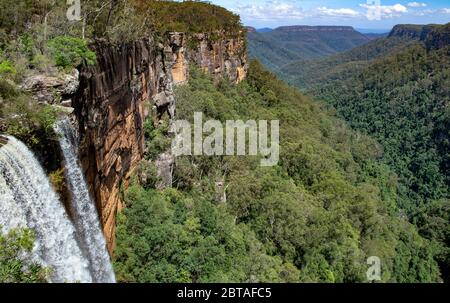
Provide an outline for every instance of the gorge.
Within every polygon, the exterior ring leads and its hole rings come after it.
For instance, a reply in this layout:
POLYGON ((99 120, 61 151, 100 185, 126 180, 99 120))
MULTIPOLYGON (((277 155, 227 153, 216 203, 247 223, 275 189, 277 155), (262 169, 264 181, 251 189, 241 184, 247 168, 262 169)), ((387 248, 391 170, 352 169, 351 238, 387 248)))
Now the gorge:
MULTIPOLYGON (((46 0, 19 5, 15 0, 2 0, 0 8, 0 282, 172 282, 187 283, 226 282, 326 282, 349 283, 367 282, 368 260, 375 255, 381 263, 381 282, 442 282, 448 280, 449 202, 444 178, 434 187, 438 170, 448 168, 448 69, 448 26, 430 32, 428 27, 397 26, 392 37, 372 40, 349 27, 282 27, 265 34, 255 31, 245 32, 238 15, 211 3, 192 1, 95 0, 83 2, 82 21, 66 22, 66 5, 50 5, 46 0), (236 121, 279 121, 279 139, 274 146, 275 165, 261 166, 266 154, 260 150, 241 155, 174 155, 169 152, 177 121, 195 122, 197 113, 221 126, 236 121), (336 82, 328 94, 339 98, 336 109, 317 99, 280 80, 275 73, 290 72, 294 78, 304 75, 324 94, 321 71, 330 68, 329 75, 352 76, 344 82, 336 82), (376 132, 366 133, 349 119, 381 130, 380 117, 392 117, 391 131, 395 131, 399 151, 387 148, 376 132), (418 156, 423 154, 422 141, 431 135, 441 142, 434 151, 411 162, 402 151, 417 145, 418 156), (414 198, 417 188, 430 195, 422 201, 414 198), (403 174, 399 168, 413 162, 411 174, 403 174), (442 158, 441 163, 429 162, 435 154, 442 158), (247 59, 247 50, 262 61, 247 59), (398 157, 399 161, 384 161, 389 156, 398 157), (406 189, 405 179, 415 181, 406 189)), ((198 137, 209 136, 212 129, 204 126, 198 137)))

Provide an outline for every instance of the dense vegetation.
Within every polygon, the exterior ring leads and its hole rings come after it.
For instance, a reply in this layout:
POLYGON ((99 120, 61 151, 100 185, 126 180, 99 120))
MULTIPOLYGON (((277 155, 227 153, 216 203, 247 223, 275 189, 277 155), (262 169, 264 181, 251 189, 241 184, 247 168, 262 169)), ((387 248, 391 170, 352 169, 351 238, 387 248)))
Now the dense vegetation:
POLYGON ((409 47, 417 41, 408 38, 400 37, 391 37, 389 38, 383 38, 374 40, 348 51, 327 57, 313 60, 299 60, 294 62, 284 63, 279 70, 278 74, 289 83, 301 89, 309 89, 320 86, 323 86, 329 82, 339 79, 347 78, 352 76, 368 67, 369 64, 375 60, 409 47))
POLYGON ((351 82, 323 86, 317 89, 317 94, 330 102, 345 119, 353 126, 375 136, 384 146, 386 161, 399 172, 403 183, 412 191, 407 196, 419 204, 425 199, 438 199, 446 196, 449 183, 448 164, 448 143, 449 135, 447 126, 449 117, 448 113, 450 76, 449 47, 430 52, 420 45, 416 45, 391 57, 376 62, 356 77, 351 77, 351 82))
POLYGON ((398 174, 399 190, 398 204, 410 221, 416 223, 422 234, 435 242, 441 253, 437 256, 445 279, 449 280, 449 232, 450 228, 448 218, 450 177, 449 173, 449 128, 450 68, 449 25, 435 26, 396 26, 388 38, 376 40, 347 52, 319 60, 290 64, 282 69, 283 77, 296 86, 307 90, 318 98, 325 101, 335 109, 338 115, 346 120, 351 127, 375 138, 383 147, 384 153, 382 161, 388 165, 398 174))
POLYGON ((86 40, 77 37, 69 36, 74 33, 68 25, 61 2, 51 1, 1 1, 0 7, 0 130, 14 136, 23 141, 32 148, 43 150, 47 149, 48 140, 54 139, 53 124, 56 119, 58 110, 48 104, 40 104, 33 98, 32 93, 23 90, 26 80, 34 76, 58 77, 83 63, 94 64, 96 60, 95 53, 88 49, 86 40))
MULTIPOLYGON (((359 133, 353 132, 320 105, 285 85, 256 62, 252 62, 248 79, 236 86, 223 81, 216 85, 209 77, 198 71, 193 71, 189 85, 177 89, 177 113, 179 119, 192 120, 192 112, 201 111, 208 117, 223 121, 230 119, 280 119, 281 157, 279 165, 272 167, 260 167, 258 157, 219 157, 187 156, 178 158, 174 175, 174 188, 155 192, 153 182, 138 176, 125 194, 126 207, 118 220, 117 248, 114 263, 119 281, 159 282, 286 281, 366 282, 366 258, 373 255, 381 257, 384 281, 408 282, 421 281, 439 281, 439 270, 434 258, 438 248, 420 236, 414 226, 400 216, 397 176, 386 166, 378 162, 382 151, 375 141, 359 133), (226 181, 227 203, 217 202, 216 181, 226 181)), ((144 161, 143 168, 152 163, 144 161)))
POLYGON ((174 31, 178 31, 186 33, 197 33, 208 32, 210 33, 218 31, 229 34, 240 34, 242 28, 239 16, 229 11, 222 7, 211 4, 209 1, 185 1, 181 2, 173 1, 152 1, 135 0, 128 1, 136 12, 142 13, 143 10, 146 16, 150 16, 151 19, 149 24, 151 28, 159 32, 174 31))
POLYGON ((327 30, 312 27, 305 30, 295 30, 296 27, 279 28, 272 31, 262 32, 251 32, 247 33, 249 53, 251 57, 257 58, 267 67, 276 72, 285 65, 301 60, 307 60, 324 57, 354 48, 369 41, 369 38, 354 30, 344 29, 337 27, 325 27, 327 30))
POLYGON ((42 147, 43 140, 47 139, 52 136, 53 132, 52 128, 56 118, 56 110, 49 106, 44 106, 36 107, 31 101, 29 96, 19 91, 13 83, 9 79, 0 78, 0 132, 7 130, 9 134, 14 136, 26 142, 30 147, 37 148, 42 147))
POLYGON ((66 14, 69 7, 66 1, 50 0, 33 1, 29 0, 22 1, 8 0, 2 0, 0 4, 0 42, 7 42, 12 34, 17 36, 24 32, 40 35, 40 41, 45 42, 48 36, 55 35, 55 36, 68 35, 84 39, 99 38, 104 38, 114 42, 121 42, 130 41, 157 33, 163 34, 168 31, 181 31, 187 33, 194 33, 203 32, 212 33, 220 31, 229 35, 238 35, 243 34, 239 16, 232 13, 223 8, 204 1, 185 1, 135 0, 88 0, 82 1, 80 21, 67 21, 66 14))
MULTIPOLYGON (((396 170, 400 178, 402 202, 400 206, 413 218, 416 214, 423 216, 428 212, 427 207, 431 210, 437 206, 431 202, 443 199, 438 205, 444 209, 448 209, 450 180, 449 167, 450 113, 449 109, 450 93, 450 48, 446 47, 438 50, 428 51, 421 45, 415 45, 407 50, 376 62, 356 76, 342 82, 338 81, 316 89, 316 94, 334 106, 339 114, 349 122, 351 126, 373 136, 383 145, 385 152, 384 161, 396 170)), ((449 240, 448 236, 437 238, 445 248, 447 256, 443 265, 448 266, 448 250, 449 240)), ((447 214, 443 213, 443 217, 433 219, 445 222, 440 232, 448 233, 449 225, 447 214)), ((431 231, 424 231, 428 236, 431 231)), ((428 225, 425 229, 434 228, 428 225)))

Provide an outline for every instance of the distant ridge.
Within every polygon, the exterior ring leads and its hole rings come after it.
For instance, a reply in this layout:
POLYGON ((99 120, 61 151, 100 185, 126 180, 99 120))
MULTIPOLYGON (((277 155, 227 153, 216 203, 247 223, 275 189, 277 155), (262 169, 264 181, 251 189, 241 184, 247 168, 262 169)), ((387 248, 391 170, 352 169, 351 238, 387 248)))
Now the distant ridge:
POLYGON ((273 29, 271 28, 266 27, 264 28, 258 28, 256 31, 260 33, 265 33, 273 31, 273 29))
POLYGON ((386 34, 386 36, 391 32, 392 28, 379 29, 361 28, 355 28, 355 30, 363 34, 386 34))
POLYGON ((364 33, 363 35, 370 39, 371 40, 382 38, 388 37, 389 33, 364 33))
POLYGON ((247 32, 248 42, 248 48, 251 57, 259 59, 265 66, 274 71, 291 62, 302 60, 314 59, 324 57, 348 50, 369 42, 372 38, 364 35, 357 31, 352 26, 317 26, 296 25, 292 26, 282 26, 266 32, 257 29, 256 31, 251 30, 247 32))
POLYGON ((294 32, 298 32, 317 31, 355 31, 354 27, 348 26, 312 26, 300 25, 297 25, 293 26, 282 26, 275 29, 275 31, 294 32))

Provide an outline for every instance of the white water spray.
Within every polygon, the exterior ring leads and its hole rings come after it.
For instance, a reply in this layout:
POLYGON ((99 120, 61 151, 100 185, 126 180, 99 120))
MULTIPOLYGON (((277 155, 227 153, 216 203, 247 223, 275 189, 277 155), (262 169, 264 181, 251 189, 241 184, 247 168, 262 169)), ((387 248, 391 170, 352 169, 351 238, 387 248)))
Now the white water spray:
POLYGON ((80 166, 75 148, 76 137, 69 120, 67 118, 56 123, 55 127, 55 131, 60 137, 59 143, 62 150, 65 162, 65 174, 72 196, 72 206, 74 213, 75 227, 83 245, 82 247, 90 261, 90 267, 94 282, 112 283, 116 282, 110 259, 106 246, 106 242, 101 228, 96 207, 94 202, 90 197, 89 190, 80 166))
POLYGON ((8 142, 0 148, 0 223, 3 227, 3 232, 20 227, 33 229, 36 236, 35 245, 32 252, 32 261, 37 262, 44 266, 49 267, 52 271, 49 282, 93 282, 89 269, 89 263, 84 257, 76 240, 75 230, 41 166, 30 150, 21 142, 13 137, 7 136, 8 142))

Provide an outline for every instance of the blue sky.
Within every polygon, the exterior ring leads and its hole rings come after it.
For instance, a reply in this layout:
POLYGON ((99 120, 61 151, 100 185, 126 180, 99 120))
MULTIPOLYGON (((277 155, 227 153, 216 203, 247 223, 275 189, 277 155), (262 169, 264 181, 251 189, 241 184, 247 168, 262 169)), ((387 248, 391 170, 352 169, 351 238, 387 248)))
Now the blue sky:
POLYGON ((210 2, 224 7, 240 15, 244 25, 254 26, 258 28, 265 27, 275 27, 283 25, 350 25, 356 28, 379 29, 390 29, 393 25, 403 23, 423 24, 434 23, 450 23, 450 0, 426 0, 422 1, 380 0, 256 0, 214 0, 210 2))

